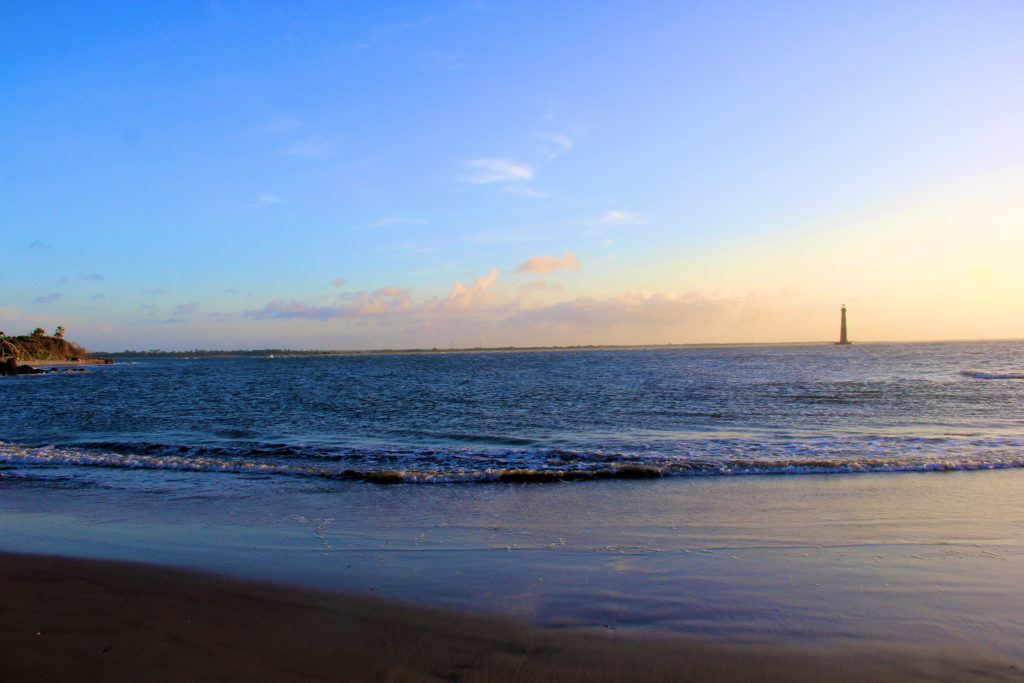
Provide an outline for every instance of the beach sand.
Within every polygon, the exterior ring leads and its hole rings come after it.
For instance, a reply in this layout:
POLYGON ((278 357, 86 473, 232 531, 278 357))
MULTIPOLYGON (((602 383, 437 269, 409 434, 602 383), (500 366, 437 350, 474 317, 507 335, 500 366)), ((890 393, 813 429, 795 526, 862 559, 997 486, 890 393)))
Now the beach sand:
POLYGON ((1021 663, 978 646, 938 647, 899 646, 870 642, 836 642, 824 647, 736 644, 670 634, 634 632, 622 634, 586 629, 545 629, 506 619, 419 606, 365 596, 310 590, 140 564, 6 554, 0 556, 0 681, 269 681, 294 680, 379 681, 915 681, 1024 681, 1021 663))
POLYGON ((557 485, 381 486, 345 483, 323 485, 294 480, 269 490, 261 478, 226 475, 200 479, 187 472, 105 473, 105 486, 84 485, 69 477, 41 487, 32 479, 0 479, 0 549, 16 554, 0 555, 0 681, 145 680, 562 681, 705 680, 740 681, 1024 680, 1024 539, 1024 469, 1003 471, 825 476, 695 478, 557 485), (164 492, 176 477, 190 484, 190 496, 169 496, 164 492))

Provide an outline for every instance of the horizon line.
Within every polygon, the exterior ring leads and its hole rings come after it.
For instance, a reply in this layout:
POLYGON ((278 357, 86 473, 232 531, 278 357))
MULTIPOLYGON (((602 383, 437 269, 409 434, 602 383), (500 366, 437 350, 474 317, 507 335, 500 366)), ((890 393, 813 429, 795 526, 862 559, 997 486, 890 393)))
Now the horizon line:
MULTIPOLYGON (((536 346, 447 347, 380 348, 372 349, 311 349, 267 348, 233 349, 193 349, 175 350, 153 349, 146 350, 128 349, 120 351, 89 351, 90 355, 185 355, 189 354, 232 355, 267 353, 279 353, 293 355, 336 355, 424 353, 511 352, 569 350, 611 350, 759 346, 836 345, 835 341, 820 340, 816 341, 748 342, 693 342, 650 344, 587 344, 536 346)), ((1024 341, 1024 337, 1007 338, 973 338, 917 340, 866 340, 851 342, 851 346, 870 344, 910 344, 1024 341)))

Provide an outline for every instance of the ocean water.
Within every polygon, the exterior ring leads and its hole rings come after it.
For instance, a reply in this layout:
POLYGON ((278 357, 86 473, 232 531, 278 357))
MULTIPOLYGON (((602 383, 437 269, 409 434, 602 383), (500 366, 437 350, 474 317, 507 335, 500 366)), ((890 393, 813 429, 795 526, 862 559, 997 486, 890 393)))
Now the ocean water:
POLYGON ((631 350, 143 360, 76 373, 6 378, 0 382, 0 471, 7 481, 76 478, 101 482, 129 471, 142 483, 145 471, 189 471, 211 482, 226 473, 262 475, 268 484, 296 477, 381 483, 568 482, 599 478, 831 473, 1024 467, 1022 342, 979 343, 818 345, 631 350))
POLYGON ((837 639, 972 643, 1024 658, 1024 505, 1024 388, 1021 341, 980 343, 824 345, 323 357, 150 360, 92 368, 87 372, 0 379, 0 550, 148 561, 512 615, 552 627, 662 629, 738 640, 830 643, 837 639))

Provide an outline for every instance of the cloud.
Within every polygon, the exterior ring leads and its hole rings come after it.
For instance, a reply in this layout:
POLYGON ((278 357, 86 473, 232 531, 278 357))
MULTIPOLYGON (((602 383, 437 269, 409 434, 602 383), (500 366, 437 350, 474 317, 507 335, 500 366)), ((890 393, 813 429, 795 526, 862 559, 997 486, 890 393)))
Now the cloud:
POLYGON ((473 184, 480 184, 512 182, 525 182, 531 180, 534 173, 532 169, 524 165, 508 159, 480 159, 462 162, 468 170, 462 177, 462 181, 473 184))
POLYGON ((53 248, 51 244, 38 240, 34 240, 28 244, 28 248, 32 250, 49 250, 53 248))
POLYGON ((323 159, 333 156, 335 147, 338 142, 336 138, 328 137, 319 137, 300 140, 277 150, 278 155, 308 159, 323 159))
POLYGON ((328 286, 338 287, 342 287, 348 280, 344 277, 339 277, 329 283, 328 282, 328 286))
POLYGON ((372 228, 376 228, 404 224, 424 224, 428 221, 422 219, 395 217, 385 217, 365 227, 372 228))
POLYGON ((453 284, 452 290, 446 298, 430 300, 421 305, 423 310, 456 311, 466 312, 482 309, 494 303, 497 297, 493 287, 499 275, 497 269, 491 269, 488 275, 474 278, 470 287, 458 282, 453 284))
POLYGON ((518 267, 516 271, 518 273, 532 272, 537 273, 549 273, 560 269, 573 270, 579 270, 580 263, 577 257, 571 251, 567 251, 559 258, 548 256, 542 256, 532 257, 518 267))
POLYGON ((99 294, 94 294, 91 299, 98 300, 102 300, 106 298, 106 295, 101 293, 97 293, 99 294))
POLYGON ((37 304, 48 304, 56 302, 61 300, 61 296, 58 292, 50 295, 37 297, 33 299, 33 302, 37 304))
POLYGON ((191 314, 195 311, 200 304, 197 302, 190 302, 176 306, 171 312, 172 316, 183 316, 191 314))
POLYGON ((274 318, 281 319, 312 319, 325 321, 331 319, 352 318, 368 316, 380 316, 405 312, 412 304, 406 299, 392 299, 388 301, 364 292, 354 296, 355 300, 350 303, 332 306, 317 306, 299 301, 274 300, 265 305, 261 310, 244 312, 245 316, 260 319, 274 318))
POLYGON ((98 273, 91 273, 87 274, 83 274, 78 277, 85 280, 94 281, 104 281, 106 277, 102 274, 98 273))
POLYGON ((545 198, 551 196, 551 193, 533 188, 528 186, 516 184, 512 184, 502 187, 502 190, 509 193, 534 198, 545 198))
POLYGON ((498 277, 498 271, 492 268, 486 276, 476 277, 469 286, 458 282, 454 283, 451 292, 444 298, 435 297, 414 306, 407 291, 395 286, 384 287, 372 293, 358 292, 345 295, 346 303, 337 305, 315 305, 300 301, 287 301, 280 299, 269 302, 262 309, 245 312, 244 316, 259 319, 273 318, 284 319, 311 319, 322 320, 367 317, 414 316, 427 317, 450 314, 457 315, 485 311, 494 306, 498 299, 498 294, 493 286, 498 277))
POLYGON ((646 225, 649 221, 644 217, 633 213, 617 210, 609 210, 598 217, 583 221, 580 225, 590 226, 579 233, 586 237, 599 237, 617 226, 638 225, 646 225))
POLYGON ((646 224, 648 221, 644 218, 635 214, 616 210, 609 210, 600 218, 596 221, 602 223, 614 223, 635 225, 646 224))
POLYGON ((264 192, 259 195, 257 199, 257 205, 264 206, 276 205, 281 203, 285 200, 276 194, 271 192, 264 192))
POLYGON ((532 293, 547 291, 553 292, 562 291, 562 286, 556 283, 548 284, 545 279, 542 278, 519 286, 518 291, 522 296, 526 296, 532 293))
POLYGON ((145 290, 147 295, 155 296, 162 295, 166 294, 166 290, 157 288, 155 289, 145 290))
POLYGON ((678 329, 688 331, 713 327, 721 328, 737 322, 747 324, 770 319, 773 313, 769 305, 754 295, 742 296, 695 291, 686 293, 633 291, 603 299, 585 297, 520 311, 507 320, 506 324, 513 327, 538 325, 591 333, 617 328, 632 328, 637 330, 678 329))
POLYGON ((575 144, 573 140, 567 135, 563 133, 555 133, 553 134, 539 134, 537 137, 544 141, 545 145, 544 152, 549 161, 558 157, 574 148, 575 144))
POLYGON ((391 286, 386 286, 373 292, 373 296, 382 297, 409 297, 409 291, 396 286, 390 285, 391 286))

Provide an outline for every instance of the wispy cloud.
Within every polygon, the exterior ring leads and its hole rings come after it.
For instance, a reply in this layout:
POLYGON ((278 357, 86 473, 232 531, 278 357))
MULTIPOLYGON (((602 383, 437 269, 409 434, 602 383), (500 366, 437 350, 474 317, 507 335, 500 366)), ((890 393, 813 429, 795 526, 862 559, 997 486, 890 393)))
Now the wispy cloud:
POLYGON ((615 210, 609 210, 594 222, 599 223, 609 223, 635 225, 647 224, 648 220, 636 214, 615 210))
POLYGON ((333 156, 338 140, 332 137, 314 137, 299 140, 277 150, 278 154, 284 156, 307 159, 323 159, 333 156))
POLYGON ((181 304, 177 306, 172 310, 171 315, 177 317, 190 315, 190 314, 194 313, 200 304, 198 301, 181 304))
POLYGON ((105 276, 100 273, 91 273, 87 274, 79 275, 79 278, 82 279, 92 281, 105 281, 105 276))
POLYGON ((464 183, 479 184, 517 182, 526 182, 532 179, 534 172, 530 167, 509 159, 496 158, 465 161, 462 165, 468 170, 461 176, 464 183))
POLYGON ((502 188, 503 191, 513 194, 534 198, 543 198, 551 196, 550 192, 543 191, 526 185, 510 184, 502 188))
POLYGON ((516 273, 549 273, 560 269, 571 270, 580 270, 580 264, 579 259, 570 251, 566 251, 561 257, 543 256, 532 257, 518 267, 516 273))
POLYGON ((552 160, 571 150, 575 145, 574 141, 567 135, 563 133, 554 133, 550 134, 538 134, 537 136, 543 143, 544 147, 542 151, 550 162, 552 160))
POLYGON ((150 289, 145 291, 146 294, 152 296, 157 296, 166 294, 166 290, 158 288, 153 288, 155 289, 150 289))
POLYGON ((387 216, 367 226, 369 228, 376 228, 407 224, 414 225, 426 224, 428 222, 423 219, 399 217, 395 217, 387 216))
POLYGON ((61 295, 59 293, 55 293, 50 295, 37 297, 33 299, 33 302, 37 304, 48 304, 56 302, 61 299, 61 295))
POLYGON ((506 157, 473 159, 462 162, 463 172, 459 177, 462 182, 479 185, 495 184, 505 191, 531 197, 547 197, 549 193, 533 188, 529 184, 534 178, 538 167, 551 162, 574 147, 574 141, 564 133, 540 133, 533 136, 541 142, 540 147, 527 156, 533 157, 535 163, 525 162, 506 157))
POLYGON ((44 242, 40 240, 34 240, 28 244, 28 248, 32 250, 49 250, 53 248, 51 244, 44 242))
POLYGON ((328 283, 328 286, 337 287, 341 287, 345 285, 347 281, 346 277, 339 277, 328 283))
POLYGON ((280 204, 284 201, 283 198, 276 194, 271 192, 264 192, 259 195, 257 199, 257 205, 262 206, 267 206, 280 204))

